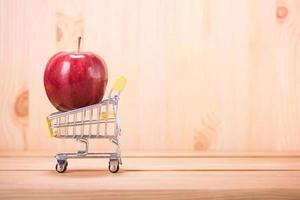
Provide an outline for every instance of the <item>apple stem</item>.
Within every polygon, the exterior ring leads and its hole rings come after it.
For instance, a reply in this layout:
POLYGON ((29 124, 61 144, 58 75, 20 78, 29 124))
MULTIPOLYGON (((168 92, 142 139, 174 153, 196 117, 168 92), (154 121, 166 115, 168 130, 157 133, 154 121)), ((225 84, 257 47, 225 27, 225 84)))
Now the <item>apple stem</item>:
POLYGON ((80 35, 78 38, 78 52, 80 52, 80 48, 81 40, 82 39, 80 35))

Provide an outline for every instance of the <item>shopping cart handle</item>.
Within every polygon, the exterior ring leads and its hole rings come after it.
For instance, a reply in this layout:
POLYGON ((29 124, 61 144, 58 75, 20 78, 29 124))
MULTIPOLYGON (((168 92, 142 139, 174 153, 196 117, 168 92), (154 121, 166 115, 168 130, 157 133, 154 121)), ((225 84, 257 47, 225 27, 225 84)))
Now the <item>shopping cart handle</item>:
POLYGON ((112 88, 113 90, 120 93, 124 88, 125 86, 127 81, 125 77, 123 76, 119 76, 115 81, 112 88))
POLYGON ((51 122, 46 116, 46 125, 48 129, 48 134, 50 137, 54 137, 55 135, 52 130, 51 126, 51 122))

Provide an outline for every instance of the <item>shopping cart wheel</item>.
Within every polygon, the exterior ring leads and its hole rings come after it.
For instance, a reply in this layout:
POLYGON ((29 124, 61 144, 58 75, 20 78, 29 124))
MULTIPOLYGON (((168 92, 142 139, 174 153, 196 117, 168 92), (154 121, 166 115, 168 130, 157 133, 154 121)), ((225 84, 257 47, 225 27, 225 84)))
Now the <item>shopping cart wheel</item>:
POLYGON ((117 160, 110 160, 109 163, 109 167, 108 168, 111 173, 115 173, 119 171, 119 161, 117 160))
POLYGON ((60 173, 64 173, 67 169, 68 163, 67 161, 58 161, 58 164, 57 162, 55 169, 56 167, 56 171, 60 173))

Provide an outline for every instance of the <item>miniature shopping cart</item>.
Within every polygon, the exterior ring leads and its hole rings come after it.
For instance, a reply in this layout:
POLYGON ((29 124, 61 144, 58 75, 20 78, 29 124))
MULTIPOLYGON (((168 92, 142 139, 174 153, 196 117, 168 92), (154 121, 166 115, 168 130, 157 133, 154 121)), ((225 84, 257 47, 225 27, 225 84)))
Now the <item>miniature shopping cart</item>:
POLYGON ((74 139, 84 144, 86 149, 73 153, 60 153, 55 156, 57 161, 56 168, 56 172, 62 173, 66 171, 68 164, 68 158, 109 158, 109 164, 108 168, 110 172, 115 173, 119 170, 119 164, 122 164, 121 155, 120 142, 119 137, 121 133, 121 129, 119 123, 118 108, 118 104, 121 92, 125 86, 127 80, 123 77, 119 77, 115 82, 111 90, 110 91, 107 99, 101 101, 100 103, 65 112, 57 112, 52 114, 47 117, 47 124, 50 136, 63 139, 74 139), (116 145, 116 151, 109 153, 92 153, 88 152, 89 144, 87 139, 107 139, 116 145))

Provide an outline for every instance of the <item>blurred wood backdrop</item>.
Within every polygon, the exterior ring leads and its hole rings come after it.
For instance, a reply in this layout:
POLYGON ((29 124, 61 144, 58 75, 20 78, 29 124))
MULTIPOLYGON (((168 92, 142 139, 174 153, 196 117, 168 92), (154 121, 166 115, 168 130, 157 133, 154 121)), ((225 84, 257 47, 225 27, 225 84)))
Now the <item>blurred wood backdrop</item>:
MULTIPOLYGON (((45 117, 55 111, 45 95, 43 83, 43 74, 46 62, 56 51, 76 49, 78 35, 83 35, 83 49, 97 53, 105 59, 108 65, 110 82, 120 73, 128 77, 128 84, 122 96, 121 103, 122 137, 123 147, 127 150, 191 150, 207 152, 275 152, 300 151, 300 68, 300 10, 300 1, 288 0, 159 0, 75 0, 0 0, 0 151, 52 151, 75 148, 77 144, 48 137, 45 125, 45 117)), ((96 142, 96 149, 104 148, 106 144, 96 142)))

